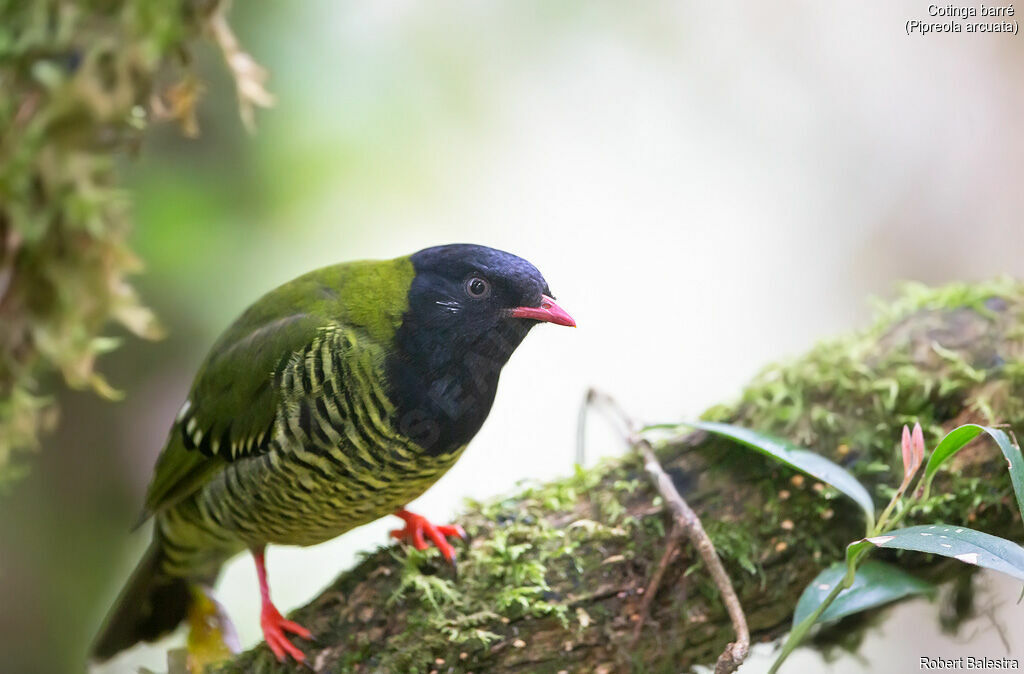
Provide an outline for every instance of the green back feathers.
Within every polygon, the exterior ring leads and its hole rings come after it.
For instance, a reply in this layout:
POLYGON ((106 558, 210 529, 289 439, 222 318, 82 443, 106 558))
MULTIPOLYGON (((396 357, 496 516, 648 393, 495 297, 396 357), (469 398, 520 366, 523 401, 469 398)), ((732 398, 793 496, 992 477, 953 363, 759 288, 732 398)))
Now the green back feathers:
POLYGON ((147 493, 144 517, 174 504, 195 491, 230 460, 265 453, 270 441, 280 399, 278 376, 295 353, 303 351, 322 330, 340 325, 351 329, 362 339, 388 350, 408 305, 408 294, 415 272, 408 256, 386 261, 361 261, 320 268, 273 289, 246 310, 217 340, 199 371, 188 398, 175 423, 147 493))
POLYGON ((356 262, 328 268, 311 274, 328 273, 328 282, 330 273, 336 269, 342 298, 339 309, 343 312, 341 323, 349 327, 364 329, 372 341, 389 346, 394 334, 401 324, 403 315, 408 307, 408 292, 415 274, 412 263, 408 256, 393 260, 356 262))
MULTIPOLYGON (((222 335, 211 350, 207 364, 225 351, 232 349, 261 330, 274 327, 274 323, 298 316, 307 316, 320 325, 336 323, 352 328, 364 330, 373 341, 387 345, 397 329, 408 306, 407 295, 415 273, 408 257, 384 261, 358 261, 321 268, 305 274, 270 291, 247 309, 222 335)), ((201 369, 197 378, 202 378, 205 372, 201 369)))

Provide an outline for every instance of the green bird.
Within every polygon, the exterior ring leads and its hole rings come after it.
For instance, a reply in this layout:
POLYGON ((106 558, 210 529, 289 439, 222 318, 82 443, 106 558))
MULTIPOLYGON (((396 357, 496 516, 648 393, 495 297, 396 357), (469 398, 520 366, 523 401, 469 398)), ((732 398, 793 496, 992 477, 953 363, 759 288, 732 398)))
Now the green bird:
POLYGON ((266 642, 278 659, 306 659, 285 633, 308 639, 311 632, 282 616, 271 601, 264 560, 266 544, 315 545, 392 512, 405 520, 405 527, 391 534, 424 550, 428 537, 452 563, 456 553, 446 537, 465 535, 459 526, 437 526, 403 508, 451 468, 489 415, 502 367, 533 326, 543 322, 575 327, 573 319, 555 303, 543 277, 531 263, 512 254, 477 245, 455 244, 430 248, 393 260, 352 262, 318 269, 279 286, 254 303, 220 336, 206 358, 171 429, 146 495, 143 519, 155 519, 150 546, 110 612, 91 650, 94 660, 105 660, 141 641, 152 641, 175 629, 186 616, 194 587, 212 585, 226 559, 248 548, 255 560, 262 599, 261 626, 266 642))

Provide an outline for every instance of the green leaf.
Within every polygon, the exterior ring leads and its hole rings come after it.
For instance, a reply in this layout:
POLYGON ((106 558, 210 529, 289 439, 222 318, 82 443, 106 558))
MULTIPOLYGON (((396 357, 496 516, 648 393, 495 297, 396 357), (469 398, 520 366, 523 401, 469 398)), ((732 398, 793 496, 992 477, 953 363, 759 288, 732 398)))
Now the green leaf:
POLYGON ((863 509, 867 518, 869 531, 874 525, 874 504, 868 491, 848 471, 826 458, 816 453, 799 448, 785 440, 753 431, 745 428, 717 422, 682 422, 680 425, 699 429, 728 438, 758 451, 776 460, 830 485, 851 498, 863 509))
POLYGON ((967 528, 942 524, 918 526, 894 530, 882 535, 863 539, 877 547, 920 551, 950 557, 966 563, 995 570, 1024 581, 1024 548, 1008 540, 967 528))
MULTIPOLYGON (((857 569, 852 586, 842 591, 819 618, 818 622, 832 621, 913 595, 921 594, 934 595, 935 588, 932 584, 912 576, 896 566, 877 561, 866 561, 857 569)), ((836 585, 842 582, 847 572, 847 562, 837 562, 820 573, 806 588, 799 599, 793 618, 794 627, 805 619, 821 604, 836 585)))
POLYGON ((1011 480, 1022 517, 1024 517, 1024 458, 1015 440, 1006 432, 999 429, 973 424, 967 424, 954 429, 947 434, 931 454, 925 470, 925 483, 929 484, 940 467, 961 449, 982 433, 986 433, 994 440, 1006 459, 1011 480))

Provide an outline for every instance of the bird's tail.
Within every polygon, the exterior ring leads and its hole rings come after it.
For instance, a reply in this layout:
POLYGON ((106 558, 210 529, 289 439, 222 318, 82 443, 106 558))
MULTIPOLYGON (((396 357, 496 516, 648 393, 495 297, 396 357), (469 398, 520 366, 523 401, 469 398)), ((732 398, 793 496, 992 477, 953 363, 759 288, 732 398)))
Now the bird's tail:
POLYGON ((171 576, 162 570, 165 553, 159 534, 155 534, 152 542, 110 611, 91 648, 90 657, 95 662, 104 661, 141 641, 154 641, 173 630, 186 618, 191 600, 191 588, 189 579, 171 576))

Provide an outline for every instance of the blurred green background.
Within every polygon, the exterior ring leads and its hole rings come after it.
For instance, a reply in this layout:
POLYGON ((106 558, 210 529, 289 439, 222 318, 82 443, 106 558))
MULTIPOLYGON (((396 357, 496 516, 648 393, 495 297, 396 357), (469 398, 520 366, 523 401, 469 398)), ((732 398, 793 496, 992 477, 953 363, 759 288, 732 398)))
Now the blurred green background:
MULTIPOLYGON (((537 330, 507 367, 495 409, 471 451, 416 507, 437 520, 453 515, 464 497, 484 498, 511 489, 518 479, 545 479, 572 470, 576 408, 587 385, 607 389, 645 421, 677 420, 729 397, 765 362, 801 352, 817 339, 865 324, 869 294, 888 295, 899 278, 935 282, 1024 273, 1022 250, 1024 61, 1020 39, 1003 35, 906 37, 903 22, 927 12, 922 3, 650 3, 599 1, 435 2, 319 0, 301 3, 236 2, 231 21, 247 50, 269 69, 277 106, 258 115, 258 134, 249 137, 238 122, 232 83, 211 46, 197 49, 207 92, 199 108, 202 137, 190 141, 169 125, 151 130, 138 157, 124 157, 121 169, 135 204, 134 246, 148 267, 136 284, 170 331, 158 344, 130 339, 101 366, 128 397, 115 405, 84 393, 61 393, 62 422, 0 508, 0 670, 27 674, 82 671, 86 645, 146 543, 148 533, 129 534, 156 454, 206 348, 234 316, 264 291, 311 268, 348 259, 395 256, 440 243, 470 241, 504 248, 534 261, 581 327, 573 335, 537 330)), ((841 671, 907 671, 919 655, 1004 654, 996 635, 983 627, 965 644, 939 635, 933 608, 918 604, 899 608, 893 620, 915 625, 912 641, 893 622, 863 645, 864 662, 850 658, 826 667, 815 653, 801 653, 803 666, 841 671)), ((268 562, 277 601, 282 610, 307 601, 363 549, 385 542, 390 522, 379 522, 311 550, 273 549, 268 562)), ((218 589, 248 646, 258 640, 258 596, 250 560, 229 564, 218 589)), ((160 668, 168 643, 132 652, 97 671, 130 673, 140 664, 160 668)), ((593 429, 589 459, 621 449, 593 429)), ((1009 634, 1013 655, 1024 656, 1024 635, 1009 634)), ((766 670, 763 657, 743 671, 766 670)))

